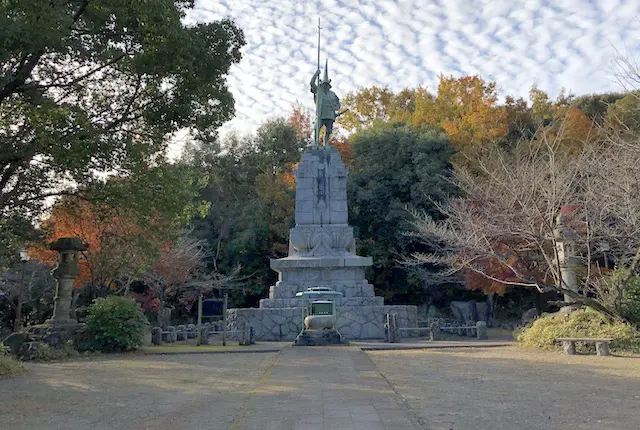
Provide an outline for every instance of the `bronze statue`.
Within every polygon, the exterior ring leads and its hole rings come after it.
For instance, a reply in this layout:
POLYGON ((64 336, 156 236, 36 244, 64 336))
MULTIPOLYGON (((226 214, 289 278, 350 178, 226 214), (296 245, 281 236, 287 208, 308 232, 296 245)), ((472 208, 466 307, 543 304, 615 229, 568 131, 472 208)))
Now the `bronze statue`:
POLYGON ((317 111, 316 118, 317 123, 316 128, 316 144, 318 144, 317 140, 319 135, 320 130, 324 125, 325 129, 324 140, 324 146, 328 145, 329 139, 333 129, 333 124, 337 117, 341 114, 340 110, 340 101, 337 95, 331 89, 331 82, 328 78, 328 65, 326 62, 324 74, 319 86, 315 83, 320 73, 320 69, 315 72, 310 83, 311 91, 314 95, 314 100, 316 104, 317 111))
POLYGON ((320 24, 318 21, 318 68, 314 74, 310 82, 310 87, 311 91, 314 95, 314 99, 316 106, 316 117, 314 141, 315 145, 320 145, 319 139, 321 127, 325 126, 324 142, 324 146, 328 145, 334 122, 338 116, 346 111, 339 112, 340 106, 340 101, 337 95, 331 89, 331 81, 328 77, 328 59, 325 63, 324 75, 321 80, 319 79, 320 73, 320 24))

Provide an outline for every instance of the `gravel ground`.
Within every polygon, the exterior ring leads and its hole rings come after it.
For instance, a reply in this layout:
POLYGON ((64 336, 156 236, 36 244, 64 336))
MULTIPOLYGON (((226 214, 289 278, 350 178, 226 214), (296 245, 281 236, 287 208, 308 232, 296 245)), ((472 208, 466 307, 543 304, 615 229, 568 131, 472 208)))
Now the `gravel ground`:
POLYGON ((426 429, 480 430, 487 429, 558 429, 567 430, 640 429, 640 357, 567 356, 559 353, 533 351, 511 346, 503 348, 394 351, 372 351, 368 353, 381 372, 405 400, 426 429))
POLYGON ((91 429, 227 429, 239 412, 260 378, 274 361, 276 353, 254 353, 250 354, 209 354, 138 356, 125 356, 121 358, 97 359, 41 364, 30 364, 26 375, 0 381, 0 428, 4 430, 15 429, 91 429))
MULTIPOLYGON (((265 411, 256 406, 265 405, 260 396, 278 394, 277 398, 266 399, 282 409, 291 402, 291 414, 308 414, 316 408, 307 405, 302 411, 293 404, 304 399, 310 382, 295 384, 297 380, 285 368, 293 364, 292 373, 301 372, 294 360, 286 360, 273 368, 277 353, 255 353, 251 354, 201 354, 126 356, 29 365, 27 374, 0 381, 0 428, 4 430, 23 429, 227 429, 234 423, 239 430, 245 421, 272 413, 283 419, 285 412, 265 411), (276 381, 288 378, 301 395, 287 397, 276 381), (269 378, 277 380, 269 386, 269 378), (284 373, 278 377, 277 369, 284 373)), ((559 353, 546 353, 510 347, 389 351, 366 352, 383 376, 401 396, 425 429, 481 430, 486 429, 560 429, 565 430, 640 429, 640 357, 565 356, 559 353)), ((345 401, 331 408, 346 407, 349 399, 357 393, 393 397, 393 392, 359 386, 343 393, 345 401)), ((348 368, 328 372, 347 372, 334 385, 347 384, 348 368)), ((302 364, 311 359, 304 354, 298 354, 302 364)), ((330 364, 333 358, 314 357, 330 364)), ((355 379, 374 373, 352 374, 355 379)), ((332 393, 324 401, 334 399, 339 393, 332 393)), ((303 371, 304 377, 311 378, 312 371, 303 371)), ((331 428, 318 422, 317 428, 331 428)), ((330 390, 330 382, 322 386, 330 390)))

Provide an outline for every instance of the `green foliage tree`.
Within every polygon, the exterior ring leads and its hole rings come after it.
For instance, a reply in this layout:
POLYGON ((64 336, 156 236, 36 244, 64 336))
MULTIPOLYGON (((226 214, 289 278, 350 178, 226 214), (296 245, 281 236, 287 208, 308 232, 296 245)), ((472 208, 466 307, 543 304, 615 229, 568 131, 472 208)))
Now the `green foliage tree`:
MULTIPOLYGON (((206 216, 194 222, 194 234, 208 242, 211 253, 208 262, 212 269, 225 273, 231 272, 239 263, 242 267, 239 277, 246 279, 243 291, 257 299, 266 287, 275 283, 276 275, 269 267, 269 259, 284 257, 287 252, 289 230, 293 223, 295 183, 291 171, 299 159, 301 150, 307 143, 305 139, 287 119, 275 118, 262 125, 253 136, 231 136, 217 148, 211 147, 195 147, 186 159, 208 176, 208 184, 202 191, 200 198, 212 204, 206 216)), ((242 301, 246 298, 233 296, 234 301, 242 301)))
POLYGON ((607 124, 616 129, 625 130, 636 134, 640 129, 640 92, 631 92, 616 101, 612 104, 608 106, 605 119, 607 124))
POLYGON ((507 117, 508 132, 505 138, 506 144, 513 145, 522 140, 529 140, 534 136, 537 129, 533 117, 531 109, 523 98, 516 99, 510 96, 506 96, 505 105, 507 117))
POLYGON ((149 328, 149 323, 136 302, 129 297, 113 296, 106 298, 98 298, 89 308, 89 313, 86 324, 86 329, 78 346, 79 350, 93 350, 105 352, 117 352, 135 350, 141 346, 145 334, 149 328))
POLYGON ((605 119, 609 106, 613 104, 625 96, 621 93, 605 93, 603 94, 594 94, 586 95, 575 98, 572 105, 575 108, 579 109, 585 113, 591 120, 596 121, 599 125, 605 119))
MULTIPOLYGON (((167 143, 176 130, 189 128, 197 140, 209 141, 217 128, 233 115, 233 99, 227 87, 225 78, 230 66, 240 60, 240 49, 245 43, 243 33, 229 19, 187 27, 182 20, 187 10, 195 6, 191 0, 157 0, 152 3, 115 0, 95 2, 87 0, 55 1, 42 0, 9 0, 0 3, 0 218, 33 220, 40 212, 47 196, 77 193, 75 184, 86 186, 97 181, 97 172, 108 172, 126 176, 136 173, 148 173, 149 166, 162 164, 167 143)), ((3 223, 2 237, 9 236, 3 223)))
POLYGON ((531 109, 533 118, 539 125, 547 125, 553 120, 553 103, 546 92, 539 89, 535 85, 530 89, 529 96, 532 104, 531 109))
POLYGON ((415 108, 417 100, 429 95, 423 88, 411 89, 404 89, 396 94, 387 87, 379 87, 375 86, 364 88, 346 95, 342 101, 342 107, 349 110, 338 118, 338 122, 342 128, 349 132, 359 131, 370 127, 378 122, 401 121, 408 121, 415 108))
POLYGON ((432 131, 415 131, 407 126, 397 125, 390 127, 380 127, 353 135, 350 140, 353 152, 353 162, 348 185, 348 195, 350 211, 350 223, 355 227, 361 255, 373 256, 374 268, 372 280, 379 293, 391 300, 418 300, 420 288, 415 279, 410 279, 405 268, 395 262, 402 253, 419 251, 421 245, 403 233, 410 230, 410 215, 407 209, 427 212, 436 217, 440 215, 433 202, 442 201, 457 191, 446 178, 451 174, 449 160, 453 152, 445 135, 432 131))

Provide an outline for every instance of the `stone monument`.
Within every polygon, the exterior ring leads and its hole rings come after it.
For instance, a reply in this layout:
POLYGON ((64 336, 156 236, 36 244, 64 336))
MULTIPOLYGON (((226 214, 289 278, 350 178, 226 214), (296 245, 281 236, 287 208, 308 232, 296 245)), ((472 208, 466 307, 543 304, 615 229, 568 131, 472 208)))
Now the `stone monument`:
POLYGON ((24 360, 32 359, 37 355, 37 351, 41 344, 45 344, 51 347, 61 347, 73 339, 78 331, 82 329, 83 325, 70 315, 71 298, 74 279, 78 276, 79 272, 77 261, 78 252, 88 249, 88 245, 77 238, 60 238, 50 244, 49 248, 58 252, 58 265, 52 273, 57 282, 56 295, 54 299, 54 308, 52 317, 43 324, 26 327, 4 339, 3 344, 9 348, 11 353, 24 360))
POLYGON ((88 250, 88 245, 77 238, 61 238, 49 244, 49 248, 58 252, 59 256, 58 261, 58 265, 52 273, 57 282, 56 295, 54 298, 54 308, 52 318, 46 321, 46 322, 56 326, 67 325, 78 325, 76 319, 71 319, 70 310, 73 282, 79 273, 77 261, 77 252, 88 250))
POLYGON ((398 327, 417 327, 417 308, 413 306, 386 306, 382 297, 375 297, 373 286, 365 279, 365 269, 373 264, 372 257, 357 256, 353 228, 348 225, 347 186, 348 171, 343 162, 337 149, 328 144, 328 136, 332 130, 333 122, 340 114, 338 97, 329 89, 328 62, 326 62, 323 79, 319 80, 319 66, 312 80, 311 87, 316 105, 316 123, 313 143, 306 148, 296 171, 295 226, 290 231, 288 257, 271 260, 270 267, 278 273, 278 280, 275 285, 270 287, 269 297, 261 300, 259 308, 229 310, 229 330, 235 330, 244 323, 254 328, 256 340, 292 340, 302 331, 305 305, 305 299, 295 295, 313 288, 325 288, 342 294, 334 299, 336 316, 335 327, 341 335, 348 339, 384 338, 385 313, 398 313, 398 327), (325 127, 325 136, 321 143, 320 132, 325 127))

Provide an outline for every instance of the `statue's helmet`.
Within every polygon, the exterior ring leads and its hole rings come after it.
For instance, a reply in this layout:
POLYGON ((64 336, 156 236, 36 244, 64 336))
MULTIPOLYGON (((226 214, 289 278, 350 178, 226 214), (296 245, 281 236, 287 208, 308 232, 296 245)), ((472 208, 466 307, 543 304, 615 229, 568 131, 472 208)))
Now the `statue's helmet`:
POLYGON ((325 63, 324 75, 323 76, 321 83, 321 85, 327 85, 329 89, 330 87, 331 89, 331 81, 328 77, 328 58, 325 63))

